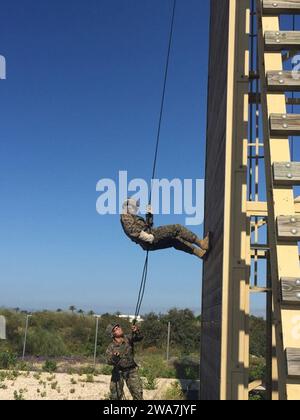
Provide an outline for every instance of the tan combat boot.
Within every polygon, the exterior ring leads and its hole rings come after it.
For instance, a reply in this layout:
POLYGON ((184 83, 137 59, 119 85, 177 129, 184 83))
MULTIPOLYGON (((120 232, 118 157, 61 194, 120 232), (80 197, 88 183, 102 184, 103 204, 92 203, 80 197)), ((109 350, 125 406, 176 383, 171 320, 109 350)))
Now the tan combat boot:
POLYGON ((194 252, 193 250, 194 255, 201 259, 205 259, 204 258, 207 253, 208 252, 204 250, 199 248, 194 248, 194 252))
POLYGON ((197 238, 196 243, 202 250, 206 251, 209 251, 211 246, 211 235, 209 232, 206 237, 202 240, 198 239, 197 238))

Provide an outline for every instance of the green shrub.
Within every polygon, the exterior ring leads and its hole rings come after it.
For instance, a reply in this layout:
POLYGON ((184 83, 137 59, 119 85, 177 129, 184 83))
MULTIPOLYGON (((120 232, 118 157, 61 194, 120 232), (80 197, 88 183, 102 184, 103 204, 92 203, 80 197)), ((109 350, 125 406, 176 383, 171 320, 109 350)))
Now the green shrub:
POLYGON ((266 365, 264 359, 256 359, 258 360, 252 359, 250 365, 249 374, 249 378, 250 382, 252 382, 256 380, 264 380, 266 375, 266 365))
POLYGON ((50 332, 45 330, 33 328, 28 334, 27 349, 27 353, 32 355, 46 357, 57 357, 67 355, 67 350, 63 339, 56 331, 50 332))
POLYGON ((55 361, 51 360, 46 360, 46 361, 43 366, 43 370, 49 373, 52 373, 57 371, 57 365, 55 361))
POLYGON ((101 374, 104 375, 110 376, 112 373, 113 367, 108 365, 104 365, 101 369, 101 374))
POLYGON ((58 382, 56 381, 51 383, 51 388, 52 390, 56 390, 58 385, 58 382))
POLYGON ((19 361, 21 362, 18 362, 17 367, 20 371, 27 372, 29 371, 29 367, 27 363, 23 361, 19 361))
POLYGON ((20 373, 18 371, 14 370, 12 371, 0 372, 0 381, 5 379, 10 381, 14 381, 19 377, 20 373))
POLYGON ((195 359, 195 358, 188 356, 186 356, 180 359, 176 360, 175 360, 174 364, 177 374, 177 378, 182 379, 195 380, 199 379, 200 365, 199 358, 195 359))
POLYGON ((8 351, 3 351, 5 352, 0 352, 0 369, 9 369, 16 366, 17 360, 17 359, 16 355, 8 351))
POLYGON ((249 400, 252 401, 263 401, 264 399, 262 395, 258 394, 253 394, 249 396, 249 400))
POLYGON ((14 393, 14 400, 25 400, 24 395, 24 390, 22 389, 20 389, 19 392, 15 390, 14 393))
POLYGON ((94 366, 89 366, 85 367, 80 370, 82 374, 91 375, 95 375, 97 372, 94 366))
POLYGON ((174 367, 168 365, 168 364, 163 358, 161 355, 148 355, 142 362, 141 375, 147 378, 150 374, 151 375, 156 378, 176 378, 176 371, 174 367))
POLYGON ((143 383, 145 389, 148 390, 155 390, 157 387, 157 381, 153 373, 149 372, 148 372, 146 377, 144 378, 143 383))
POLYGON ((84 380, 88 383, 94 383, 94 376, 91 374, 87 374, 86 376, 86 380, 84 380))
POLYGON ((33 376, 33 378, 39 381, 40 381, 41 377, 41 373, 34 373, 33 376))
POLYGON ((163 396, 162 400, 185 400, 184 394, 179 383, 177 382, 175 382, 168 388, 163 396))

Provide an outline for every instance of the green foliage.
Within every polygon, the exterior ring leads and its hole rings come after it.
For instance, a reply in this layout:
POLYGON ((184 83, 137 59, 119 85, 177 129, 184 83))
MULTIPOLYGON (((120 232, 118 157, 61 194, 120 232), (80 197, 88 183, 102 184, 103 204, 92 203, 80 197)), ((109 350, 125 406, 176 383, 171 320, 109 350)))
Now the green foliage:
POLYGON ((265 400, 263 396, 259 394, 253 394, 249 396, 249 400, 252 401, 261 401, 265 400))
POLYGON ((85 381, 88 383, 94 383, 94 376, 91 374, 87 374, 86 377, 85 381))
POLYGON ((175 348, 181 352, 188 354, 195 351, 198 351, 200 347, 200 324, 199 319, 195 316, 193 312, 188 309, 182 310, 172 309, 165 315, 157 315, 153 313, 144 316, 144 321, 142 325, 144 338, 142 346, 145 348, 153 347, 162 349, 166 347, 167 333, 168 323, 171 322, 171 350, 175 348))
POLYGON ((249 377, 250 382, 252 382, 256 380, 264 380, 266 375, 266 364, 264 359, 260 358, 260 359, 252 357, 250 362, 249 377))
POLYGON ((175 382, 168 388, 164 395, 162 399, 165 400, 185 400, 184 394, 179 383, 177 382, 175 382))
POLYGON ((19 374, 19 372, 15 370, 11 371, 0 371, 0 382, 1 382, 6 380, 13 381, 18 378, 19 374))
POLYGON ((262 318, 257 318, 251 315, 250 320, 250 354, 255 356, 258 357, 265 357, 266 355, 266 323, 264 319, 262 318))
POLYGON ((86 366, 88 367, 81 368, 80 371, 81 374, 92 375, 98 374, 97 373, 97 371, 94 366, 86 366))
POLYGON ((101 374, 104 375, 109 375, 109 377, 112 373, 113 367, 108 365, 104 365, 101 369, 101 374))
MULTIPOLYGON (((143 316, 144 321, 141 325, 144 340, 136 346, 136 358, 141 367, 142 376, 150 378, 150 382, 158 377, 188 379, 198 379, 199 373, 200 328, 201 318, 196 316, 188 309, 183 310, 173 309, 166 314, 159 314, 151 313, 143 316), (166 351, 168 322, 171 322, 171 336, 170 351, 171 361, 168 365, 165 360, 166 351), (190 356, 195 353, 195 357, 190 356)), ((88 357, 87 363, 91 363, 94 350, 95 334, 95 320, 90 311, 90 316, 78 315, 74 306, 73 312, 51 312, 47 311, 37 312, 30 318, 27 341, 26 354, 28 358, 37 356, 47 358, 78 357, 78 361, 88 357)), ((25 314, 19 311, 13 311, 2 309, 0 315, 6 316, 7 324, 7 340, 0 342, 0 369, 10 369, 16 367, 16 355, 22 355, 25 321, 25 314)), ((264 320, 260 318, 250 317, 250 353, 257 358, 252 358, 250 370, 250 380, 262 379, 265 375, 264 356, 265 358, 266 324, 264 320)), ((104 314, 99 320, 99 330, 97 348, 98 362, 102 364, 100 373, 111 376, 112 367, 105 365, 105 352, 112 338, 106 334, 106 326, 115 322, 119 322, 126 333, 130 333, 131 325, 128 320, 118 318, 116 314, 104 314)), ((67 359, 60 368, 69 369, 70 373, 87 374, 97 374, 92 365, 81 369, 75 364, 70 364, 67 359)), ((36 368, 31 360, 25 363, 18 361, 17 368, 22 371, 27 370, 32 367, 36 368)), ((48 361, 45 368, 49 372, 48 365, 48 361)), ((55 363, 54 369, 58 368, 55 363)), ((50 367, 51 373, 54 368, 50 367)))
POLYGON ((174 365, 176 369, 177 375, 178 378, 183 379, 195 380, 199 379, 200 365, 199 357, 195 358, 191 356, 185 356, 181 358, 174 361, 174 365))
POLYGON ((58 385, 58 382, 56 381, 51 383, 51 388, 52 390, 56 390, 58 385))
MULTIPOLYGON (((83 316, 76 313, 76 308, 72 307, 73 312, 52 312, 46 311, 34 313, 30 319, 28 332, 26 352, 26 356, 51 357, 79 356, 89 357, 93 354, 95 338, 95 319, 91 316, 83 316)), ((137 347, 144 350, 149 348, 166 350, 167 330, 168 322, 171 321, 171 355, 176 356, 184 352, 188 354, 199 351, 200 345, 200 321, 189 309, 183 310, 172 309, 167 315, 150 313, 144 316, 144 321, 141 325, 144 339, 137 347)), ((25 322, 25 315, 20 312, 5 310, 0 310, 0 315, 4 315, 7 320, 7 342, 0 342, 0 351, 8 351, 18 354, 22 354, 25 322)), ((105 314, 99 319, 99 328, 97 353, 101 363, 105 362, 105 351, 112 338, 106 334, 106 326, 119 321, 126 334, 131 332, 131 325, 128 320, 118 318, 117 315, 105 314)))
POLYGON ((57 371, 57 363, 55 361, 51 360, 46 360, 46 361, 43 366, 43 370, 47 372, 52 373, 57 371))
POLYGON ((157 387, 157 381, 155 375, 152 373, 154 372, 147 371, 146 374, 147 376, 144 378, 143 383, 145 389, 148 390, 155 390, 157 387))
POLYGON ((27 363, 23 361, 20 361, 17 363, 17 367, 20 371, 27 372, 29 371, 29 367, 27 363))
POLYGON ((5 390, 9 387, 8 386, 1 382, 0 383, 0 390, 3 389, 1 390, 5 390))
POLYGON ((62 338, 57 332, 53 331, 49 331, 45 329, 37 328, 39 329, 29 331, 28 336, 27 352, 35 356, 52 357, 57 357, 65 355, 67 351, 66 347, 62 338))
POLYGON ((142 362, 142 366, 140 370, 141 376, 146 378, 151 377, 158 378, 162 377, 163 378, 176 378, 176 371, 173 366, 169 366, 165 360, 158 353, 153 355, 148 355, 142 362))
POLYGON ((26 392, 22 389, 18 390, 20 391, 15 390, 14 393, 14 400, 25 400, 24 393, 26 392))
POLYGON ((5 352, 0 352, 0 369, 9 369, 16 366, 17 360, 17 359, 16 355, 8 351, 3 351, 5 352))

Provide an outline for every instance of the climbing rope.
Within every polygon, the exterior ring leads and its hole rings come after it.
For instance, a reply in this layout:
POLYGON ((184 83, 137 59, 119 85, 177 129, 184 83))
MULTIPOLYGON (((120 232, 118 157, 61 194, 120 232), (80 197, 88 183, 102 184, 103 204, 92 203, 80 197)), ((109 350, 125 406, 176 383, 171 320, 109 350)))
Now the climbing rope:
POLYGON ((145 292, 146 282, 147 281, 148 267, 149 255, 149 251, 147 251, 146 257, 143 270, 141 283, 139 291, 137 303, 135 313, 134 325, 135 324, 139 315, 145 292))
MULTIPOLYGON (((151 182, 151 186, 149 194, 149 207, 152 203, 153 179, 155 178, 160 141, 161 133, 161 129, 163 117, 165 101, 166 90, 169 70, 170 57, 174 31, 174 26, 177 0, 173 0, 173 8, 169 38, 166 63, 164 77, 163 89, 162 94, 158 126, 153 165, 152 175, 151 182)), ((146 286, 148 272, 149 254, 149 250, 147 250, 146 255, 142 276, 138 297, 135 313, 135 318, 132 324, 135 324, 140 313, 141 307, 144 297, 146 286)))
POLYGON ((154 158, 153 168, 151 182, 151 187, 149 197, 149 205, 151 205, 152 200, 153 180, 155 177, 157 164, 157 160, 159 148, 162 122, 165 100, 166 89, 168 77, 170 59, 172 43, 174 30, 174 26, 175 16, 176 10, 177 0, 173 0, 173 9, 169 39, 166 64, 165 69, 163 92, 161 102, 160 112, 156 143, 154 158))

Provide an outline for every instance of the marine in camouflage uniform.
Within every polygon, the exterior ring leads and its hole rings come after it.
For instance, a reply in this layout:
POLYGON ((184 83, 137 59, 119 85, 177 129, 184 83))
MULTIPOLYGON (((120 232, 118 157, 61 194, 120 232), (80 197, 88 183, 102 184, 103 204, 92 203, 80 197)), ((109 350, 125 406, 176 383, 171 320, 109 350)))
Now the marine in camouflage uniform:
POLYGON ((112 326, 108 326, 108 332, 110 332, 113 337, 113 341, 109 346, 106 352, 107 362, 108 364, 114 366, 110 386, 110 400, 120 400, 124 399, 124 384, 125 382, 134 400, 143 400, 143 387, 141 379, 138 372, 138 367, 134 359, 134 344, 138 342, 142 341, 143 337, 138 328, 134 326, 133 329, 132 336, 125 336, 121 328, 118 324, 112 326))
POLYGON ((153 229, 152 222, 148 222, 143 218, 137 215, 139 209, 139 205, 134 199, 128 199, 123 206, 123 212, 121 216, 121 224, 126 235, 134 242, 140 245, 144 250, 153 251, 169 248, 173 248, 196 256, 202 259, 208 254, 210 247, 210 234, 207 235, 205 239, 201 240, 195 234, 179 224, 173 225, 168 225, 156 228, 153 229))

